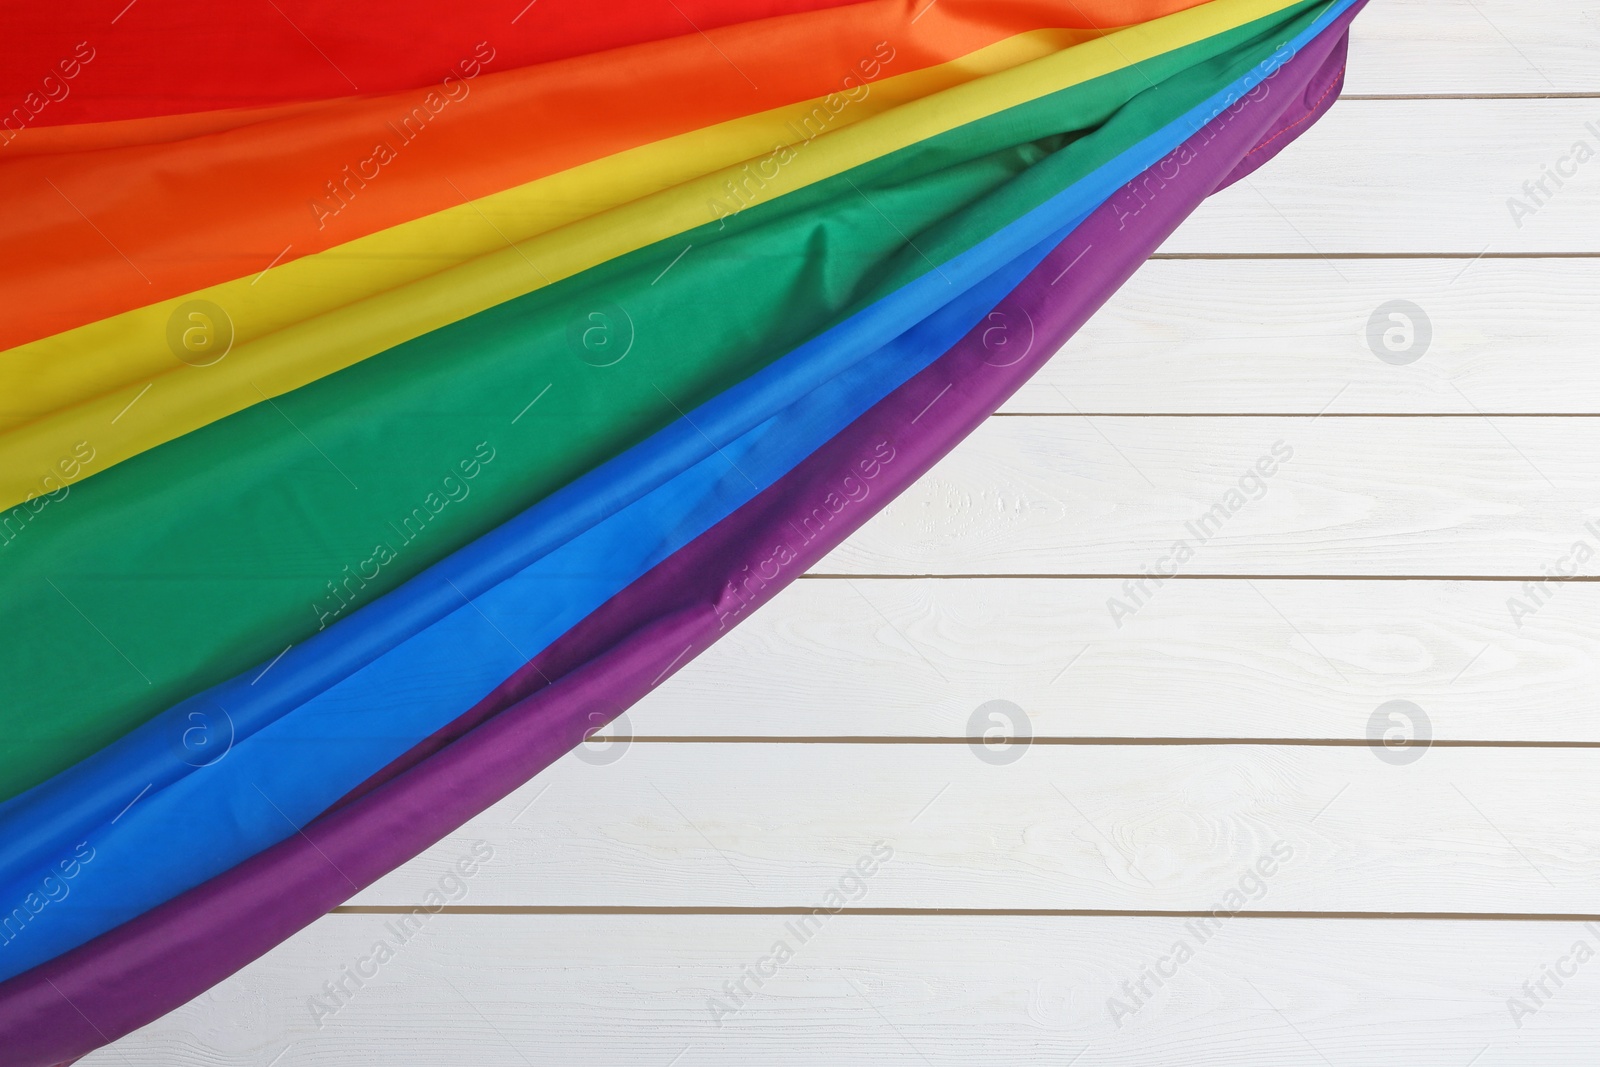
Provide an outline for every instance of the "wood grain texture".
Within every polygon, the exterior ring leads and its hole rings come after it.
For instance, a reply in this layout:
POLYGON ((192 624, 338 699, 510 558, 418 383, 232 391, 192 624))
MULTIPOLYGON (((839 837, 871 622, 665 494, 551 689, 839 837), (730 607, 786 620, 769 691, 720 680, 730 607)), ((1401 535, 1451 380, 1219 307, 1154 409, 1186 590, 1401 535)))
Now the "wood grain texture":
POLYGON ((635 744, 606 766, 569 757, 414 862, 352 900, 355 905, 415 906, 480 838, 493 846, 498 860, 476 875, 463 902, 469 905, 811 907, 880 841, 894 853, 851 899, 859 906, 897 908, 1108 909, 1210 910, 1263 852, 1284 840, 1293 854, 1248 905, 1273 911, 1600 913, 1593 888, 1600 855, 1600 750, 1425 749, 1410 764, 1392 764, 1367 747, 1235 746, 1028 746, 1004 764, 988 763, 975 745, 635 744))
POLYGON ((827 574, 1131 574, 1177 569, 1188 574, 1539 575, 1583 537, 1600 544, 1584 524, 1600 517, 1600 438, 1594 420, 1502 417, 1469 419, 1129 418, 993 418, 815 569, 827 574), (1257 478, 1257 464, 1277 460, 1274 474, 1257 478), (1193 555, 1181 561, 1178 542, 1187 542, 1193 555))
POLYGON ((1593 58, 1600 41, 1600 13, 1591 0, 1543 0, 1535 4, 1506 0, 1380 0, 1368 6, 1353 24, 1347 94, 1446 94, 1600 92, 1600 67, 1593 58))
POLYGON ((625 729, 637 735, 972 737, 971 715, 987 700, 1006 699, 1025 709, 1036 737, 1130 737, 1363 738, 1371 711, 1384 701, 1404 697, 1424 707, 1438 740, 1600 741, 1600 718, 1591 714, 1600 671, 1600 584, 1551 584, 1539 610, 1528 616, 1513 607, 1530 599, 1520 586, 1495 582, 1203 580, 1170 583, 1119 628, 1106 604, 1125 595, 1120 580, 951 579, 861 579, 798 582, 630 711, 625 729))
POLYGON ((438 916, 398 951, 335 1012, 314 1020, 310 999, 370 956, 392 916, 337 916, 321 921, 218 988, 84 1064, 131 1067, 342 1067, 351 1063, 411 1067, 463 1062, 488 1067, 591 1063, 688 1067, 844 1064, 920 1067, 962 1064, 1098 1067, 1281 1067, 1285 1064, 1403 1064, 1414 1067, 1589 1065, 1594 1014, 1600 1006, 1600 964, 1591 959, 1516 1027, 1507 1003, 1570 953, 1580 939, 1593 951, 1600 939, 1578 924, 1342 922, 1231 919, 1202 943, 1181 920, 879 917, 834 916, 803 944, 778 916, 438 916), (1123 986, 1159 965, 1170 971, 1133 1012, 1113 1015, 1112 998, 1132 1003, 1123 986), (794 954, 756 986, 744 976, 787 938, 794 954), (732 1014, 719 1015, 715 1000, 730 1003, 724 984, 744 980, 751 993, 732 1014), (1180 966, 1172 950, 1182 940, 1192 953, 1180 966))
POLYGON ((1596 293, 1600 291, 1600 260, 1391 260, 1337 262, 1265 260, 1152 260, 1001 409, 1008 413, 1355 413, 1600 412, 1600 360, 1595 360, 1596 293), (1412 338, 1414 361, 1401 366, 1378 358, 1367 331, 1375 315, 1383 329, 1396 324, 1379 309, 1398 299, 1418 306, 1427 322, 1428 341, 1412 338))
MULTIPOLYGON (((1600 149, 1600 98, 1539 100, 1468 99, 1343 101, 1267 166, 1201 204, 1164 245, 1161 253, 1337 255, 1351 253, 1555 254, 1600 253, 1600 159, 1579 164, 1570 156, 1575 143, 1585 141, 1591 154, 1600 149), (1571 176, 1534 198, 1523 187, 1563 160, 1571 176), (1533 213, 1515 216, 1507 203, 1513 197, 1523 198, 1533 213)), ((1328 266, 1336 281, 1343 266, 1333 260, 1328 266)))

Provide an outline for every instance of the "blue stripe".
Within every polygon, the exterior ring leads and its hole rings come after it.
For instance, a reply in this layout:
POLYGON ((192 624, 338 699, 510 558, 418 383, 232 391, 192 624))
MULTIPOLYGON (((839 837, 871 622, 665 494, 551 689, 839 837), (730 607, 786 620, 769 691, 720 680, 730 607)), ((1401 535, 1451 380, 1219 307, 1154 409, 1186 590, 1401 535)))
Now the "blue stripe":
POLYGON ((73 882, 70 908, 52 905, 28 924, 26 937, 0 948, 0 979, 22 971, 154 906, 288 836, 355 785, 462 712, 599 604, 771 484, 872 405, 953 345, 1091 210, 1267 77, 1355 0, 1340 0, 1269 61, 996 234, 795 351, 284 656, 257 686, 255 670, 179 705, 95 756, 0 808, 0 839, 10 843, 0 873, 0 903, 23 900, 56 854, 88 838, 98 853, 73 882), (197 769, 179 759, 168 743, 184 726, 223 722, 221 708, 230 716, 234 748, 215 764, 197 769), (138 802, 110 823, 148 785, 138 802))

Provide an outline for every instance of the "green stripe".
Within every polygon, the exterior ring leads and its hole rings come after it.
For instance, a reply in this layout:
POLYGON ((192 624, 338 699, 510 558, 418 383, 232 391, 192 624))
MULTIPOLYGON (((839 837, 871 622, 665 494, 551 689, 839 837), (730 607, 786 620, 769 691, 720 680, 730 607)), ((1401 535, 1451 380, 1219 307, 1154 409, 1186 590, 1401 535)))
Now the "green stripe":
POLYGON ((353 611, 837 322, 980 241, 1231 81, 1301 26, 1318 0, 959 128, 735 216, 639 251, 439 330, 142 454, 72 488, 1 551, 0 604, 14 631, 0 646, 0 683, 9 697, 0 713, 0 797, 12 795, 75 763, 178 700, 270 659, 319 629, 319 612, 340 606, 329 589, 387 544, 395 555, 350 598, 353 611), (594 367, 569 342, 589 311, 624 307, 635 331, 630 352, 614 366, 594 367), (464 499, 448 500, 447 483, 466 487, 464 499))

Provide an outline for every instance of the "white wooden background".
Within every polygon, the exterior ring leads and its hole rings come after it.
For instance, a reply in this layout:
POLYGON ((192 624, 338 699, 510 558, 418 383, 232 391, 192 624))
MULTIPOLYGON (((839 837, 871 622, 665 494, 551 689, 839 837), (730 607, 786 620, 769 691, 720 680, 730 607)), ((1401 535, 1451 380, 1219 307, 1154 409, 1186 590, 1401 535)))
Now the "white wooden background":
POLYGON ((1518 620, 1507 607, 1600 520, 1600 160, 1591 161, 1519 227, 1505 203, 1580 139, 1600 149, 1600 1, 1375 0, 1357 23, 1346 99, 1258 176, 1211 200, 1006 410, 818 569, 628 715, 633 737, 564 761, 442 844, 195 1002, 85 1062, 156 1067, 410 1065, 1165 1064, 1591 1064, 1600 1038, 1600 891, 1600 585, 1546 585, 1539 611, 1518 620), (1176 579, 1117 627, 1105 604, 1280 439, 1294 456, 1176 579), (349 967, 479 839, 493 860, 337 1014, 315 1021, 307 1000, 349 967), (1399 298, 1425 310, 1432 343, 1406 366, 1377 359, 1365 336, 1372 311, 1399 298), (1435 742, 1388 762, 1368 743, 1376 708, 1410 700, 1417 731, 1435 742), (971 741, 973 711, 992 699, 1016 704, 1037 744, 990 750, 971 741), (843 880, 857 898, 802 945, 785 926, 843 880), (795 952, 719 1022, 711 1008, 782 938, 795 952), (1189 923, 1243 885, 1246 911, 1200 937, 1189 923), (846 872, 878 842, 893 855, 857 887, 846 872), (1290 858, 1249 873, 1275 845, 1290 858))

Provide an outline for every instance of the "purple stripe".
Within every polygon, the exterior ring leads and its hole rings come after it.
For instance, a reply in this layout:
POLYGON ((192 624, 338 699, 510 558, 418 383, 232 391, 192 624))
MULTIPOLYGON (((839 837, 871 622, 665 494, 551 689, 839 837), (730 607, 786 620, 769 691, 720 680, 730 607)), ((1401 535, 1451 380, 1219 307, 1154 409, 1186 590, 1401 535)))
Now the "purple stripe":
MULTIPOLYGON (((1326 113, 1340 96, 1344 85, 1349 36, 1342 34, 1322 66, 1301 90, 1300 99, 1287 106, 1279 118, 1214 191, 1218 191, 1240 181, 1269 161, 1326 113)), ((1276 78, 1268 78, 1269 93, 1277 83, 1276 78)), ((1285 85, 1282 91, 1293 92, 1285 85)))
MULTIPOLYGON (((532 696, 551 678, 559 677, 592 656, 595 648, 604 648, 625 638, 626 634, 593 632, 581 624, 467 712, 429 736, 340 799, 323 817, 381 786, 507 708, 513 702, 532 696)), ((1284 93, 1300 93, 1285 103, 1283 111, 1216 189, 1224 188, 1247 176, 1277 154, 1331 107, 1342 87, 1348 38, 1341 32, 1328 58, 1302 89, 1289 72, 1291 64, 1267 82, 1267 94, 1282 102, 1284 93)), ((1135 211, 1140 203, 1132 182, 1117 201, 1124 211, 1135 211)), ((1162 172, 1164 164, 1182 158, 1182 147, 1152 170, 1162 172)), ((633 602, 639 601, 634 589, 621 595, 633 602)), ((1180 201, 1191 192, 1186 188, 1176 194, 1180 201)), ((614 617, 597 612, 590 620, 614 617)), ((1188 143, 1200 144, 1200 137, 1188 143)))
POLYGON ((1126 191, 1100 208, 996 308, 1012 331, 1031 329, 1032 342, 1022 358, 995 365, 980 327, 759 496, 598 609, 460 720, 459 737, 443 738, 414 766, 284 841, 179 897, 0 986, 0 1066, 46 1067, 84 1054, 165 1014, 258 957, 507 795, 670 675, 838 544, 985 420, 1119 287, 1190 211, 1280 126, 1307 113, 1304 88, 1342 62, 1343 34, 1358 5, 1312 42, 1273 79, 1274 90, 1230 109, 1161 163, 1161 193, 1130 211, 1126 191), (867 497, 833 508, 860 490, 840 491, 848 477, 867 487, 867 497))

